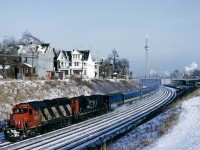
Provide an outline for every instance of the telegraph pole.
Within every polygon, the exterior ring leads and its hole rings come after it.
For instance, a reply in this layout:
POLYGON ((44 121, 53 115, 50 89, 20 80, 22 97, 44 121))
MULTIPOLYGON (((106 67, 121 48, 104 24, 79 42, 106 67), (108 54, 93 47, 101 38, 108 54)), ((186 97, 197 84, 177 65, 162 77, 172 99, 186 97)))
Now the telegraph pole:
POLYGON ((34 75, 34 71, 33 67, 34 63, 34 52, 32 50, 32 69, 31 76, 31 80, 33 80, 34 75))
POLYGON ((32 47, 32 42, 28 43, 30 44, 30 49, 32 53, 32 61, 31 74, 31 82, 33 80, 34 72, 33 66, 34 64, 34 51, 32 47))
POLYGON ((84 54, 82 54, 82 59, 81 57, 82 62, 82 66, 81 73, 81 81, 83 77, 83 60, 84 54))

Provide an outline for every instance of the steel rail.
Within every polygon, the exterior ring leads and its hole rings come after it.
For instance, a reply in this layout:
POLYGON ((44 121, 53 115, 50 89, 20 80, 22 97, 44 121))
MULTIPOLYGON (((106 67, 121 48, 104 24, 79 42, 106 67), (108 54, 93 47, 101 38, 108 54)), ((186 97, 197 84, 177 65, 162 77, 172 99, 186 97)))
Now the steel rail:
MULTIPOLYGON (((47 134, 42 141, 42 139, 41 140, 39 135, 33 139, 38 139, 40 140, 36 140, 30 141, 30 139, 16 143, 17 144, 12 144, 12 148, 15 149, 23 148, 24 149, 30 149, 34 148, 39 149, 43 147, 37 147, 47 143, 45 143, 45 138, 46 136, 50 137, 48 139, 52 138, 52 141, 60 142, 56 139, 59 139, 66 137, 66 136, 71 139, 75 138, 76 137, 78 133, 84 134, 83 130, 86 130, 88 133, 89 134, 85 133, 85 137, 86 137, 90 134, 94 134, 94 132, 97 132, 97 130, 93 130, 93 132, 88 132, 88 130, 91 130, 97 127, 100 127, 98 128, 99 130, 98 131, 100 131, 106 128, 108 128, 108 126, 104 126, 104 128, 101 128, 102 124, 103 125, 102 121, 106 122, 106 124, 113 122, 115 123, 119 122, 118 120, 123 117, 127 119, 128 117, 132 117, 131 116, 127 114, 131 114, 130 110, 131 111, 134 111, 135 113, 131 115, 136 115, 136 113, 139 113, 135 111, 144 111, 144 109, 147 109, 147 103, 150 101, 144 101, 143 103, 135 105, 132 105, 135 107, 131 107, 128 110, 120 112, 115 112, 111 113, 98 117, 93 120, 93 119, 88 120, 84 122, 83 122, 73 126, 75 127, 70 126, 64 130, 67 130, 63 133, 64 128, 58 132, 63 132, 59 134, 56 134, 56 130, 55 133, 47 134), (111 117, 115 118, 115 120, 111 120, 111 117), (143 107, 143 110, 142 110, 138 108, 143 107), (39 145, 33 143, 38 143, 39 141, 39 145), (26 145, 24 145, 24 142, 26 142, 26 145), (58 138, 53 138, 55 136, 58 138), (27 145, 32 145, 31 147, 27 145), (107 121, 106 119, 105 117, 107 117, 107 121), (99 126, 96 124, 100 124, 99 126), (21 147, 19 146, 21 143, 21 147), (99 121, 96 120, 100 119, 99 120, 99 121), (85 129, 84 127, 85 125, 85 129)), ((158 100, 159 99, 164 99, 164 97, 162 98, 163 95, 168 95, 168 91, 167 93, 162 91, 160 94, 156 95, 152 96, 155 100, 157 95, 158 100)), ((159 102, 157 101, 156 101, 151 105, 156 105, 154 104, 159 102)), ((82 135, 79 139, 79 140, 84 138, 82 135)), ((52 142, 53 146, 55 146, 55 144, 56 143, 52 142)), ((50 145, 47 145, 49 146, 45 148, 49 148, 50 145)), ((71 142, 69 143, 73 143, 72 139, 71 142)), ((41 139, 42 137, 42 135, 41 134, 41 139)), ((50 149, 53 148, 52 146, 50 149)), ((74 140, 77 141, 77 140, 78 139, 74 140)))

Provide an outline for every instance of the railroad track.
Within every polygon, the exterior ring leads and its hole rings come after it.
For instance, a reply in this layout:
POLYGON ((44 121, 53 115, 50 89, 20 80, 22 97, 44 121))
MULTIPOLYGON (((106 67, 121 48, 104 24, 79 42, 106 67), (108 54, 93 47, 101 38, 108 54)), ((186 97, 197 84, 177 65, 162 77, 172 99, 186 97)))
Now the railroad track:
POLYGON ((161 88, 158 92, 149 98, 141 101, 140 102, 127 107, 127 109, 123 111, 116 111, 91 119, 85 121, 65 128, 58 130, 42 135, 29 139, 15 143, 5 146, 0 147, 2 149, 13 149, 11 150, 20 149, 75 149, 79 149, 84 148, 88 145, 90 145, 95 142, 106 137, 106 135, 112 134, 119 131, 133 123, 140 121, 139 117, 144 116, 152 109, 157 109, 157 107, 168 102, 169 102, 169 98, 173 96, 173 91, 167 88, 161 88))
POLYGON ((4 140, 4 136, 3 132, 0 132, 0 150, 2 146, 3 147, 6 146, 10 144, 12 143, 10 142, 8 142, 4 140))
MULTIPOLYGON (((56 131, 48 133, 42 136, 39 141, 41 142, 42 141, 47 141, 45 140, 50 139, 54 136, 55 136, 54 132, 56 132, 57 137, 58 136, 63 134, 64 133, 68 133, 68 134, 72 131, 76 130, 77 128, 81 128, 85 126, 87 126, 93 123, 98 121, 100 119, 98 118, 105 119, 103 118, 109 119, 111 115, 116 115, 116 112, 112 112, 108 114, 105 114, 104 116, 93 118, 92 120, 88 120, 84 122, 82 122, 78 124, 72 125, 74 126, 66 127, 69 129, 64 129, 64 132, 63 129, 57 130, 56 131)), ((132 108, 134 106, 136 108, 139 106, 137 105, 142 105, 143 103, 143 105, 148 102, 143 99, 143 100, 139 102, 141 103, 136 103, 132 106, 128 106, 126 111, 128 111, 129 107, 132 108)), ((163 90, 161 90, 152 96, 151 95, 151 99, 160 95, 162 95, 163 90)), ((16 145, 18 145, 26 143, 26 140, 20 142, 16 145)), ((35 139, 36 142, 39 139, 35 139)), ((33 143, 31 142, 30 144, 34 144, 34 141, 33 143)), ((116 111, 119 112, 119 111, 120 110, 116 111)), ((2 147, 1 144, 0 147, 2 147)), ((148 100, 150 100, 149 98, 148 100)), ((4 145, 3 143, 2 145, 4 145)))

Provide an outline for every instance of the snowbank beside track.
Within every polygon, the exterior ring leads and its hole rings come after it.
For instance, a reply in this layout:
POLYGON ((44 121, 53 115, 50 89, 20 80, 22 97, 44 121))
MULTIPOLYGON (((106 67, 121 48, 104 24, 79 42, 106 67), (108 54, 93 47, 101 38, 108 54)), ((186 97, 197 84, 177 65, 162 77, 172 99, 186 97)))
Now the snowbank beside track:
POLYGON ((155 143, 146 148, 148 150, 152 149, 157 150, 161 150, 159 149, 165 150, 169 150, 167 149, 174 150, 186 150, 193 149, 191 150, 197 149, 195 150, 200 149, 200 114, 200 96, 196 97, 195 97, 183 102, 182 105, 181 110, 182 108, 182 112, 180 115, 179 121, 177 125, 167 134, 162 137, 155 143))

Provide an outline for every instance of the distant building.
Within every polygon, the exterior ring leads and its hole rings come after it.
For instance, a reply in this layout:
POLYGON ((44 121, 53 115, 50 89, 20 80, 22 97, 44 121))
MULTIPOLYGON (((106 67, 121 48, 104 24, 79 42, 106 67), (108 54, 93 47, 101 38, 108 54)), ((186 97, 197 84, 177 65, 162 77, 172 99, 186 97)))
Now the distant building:
POLYGON ((106 59, 108 58, 101 58, 101 59, 98 63, 98 68, 99 72, 98 70, 99 74, 98 72, 100 78, 112 78, 113 76, 113 65, 106 59))
POLYGON ((17 76, 18 80, 20 77, 20 79, 29 78, 33 75, 32 72, 35 73, 35 68, 32 68, 32 65, 25 63, 24 63, 20 65, 19 64, 18 69, 19 70, 18 77, 17 76))
POLYGON ((91 52, 90 50, 79 50, 67 51, 61 50, 57 59, 58 65, 58 70, 64 72, 66 78, 68 78, 72 75, 75 75, 82 78, 94 78, 95 76, 95 63, 92 59, 91 52))
MULTIPOLYGON (((36 77, 42 78, 46 78, 47 72, 48 71, 53 71, 54 69, 54 62, 55 50, 51 47, 49 43, 45 44, 37 45, 29 44, 31 45, 20 45, 20 49, 18 51, 19 56, 20 54, 21 60, 21 64, 28 64, 29 66, 33 66, 35 70, 34 75, 36 77)), ((20 75, 23 72, 19 72, 20 75)))

